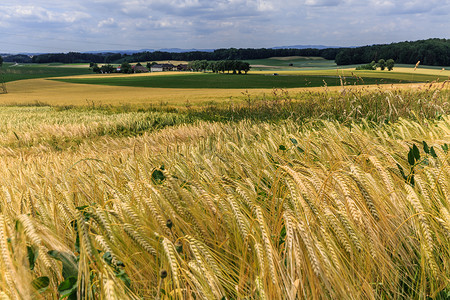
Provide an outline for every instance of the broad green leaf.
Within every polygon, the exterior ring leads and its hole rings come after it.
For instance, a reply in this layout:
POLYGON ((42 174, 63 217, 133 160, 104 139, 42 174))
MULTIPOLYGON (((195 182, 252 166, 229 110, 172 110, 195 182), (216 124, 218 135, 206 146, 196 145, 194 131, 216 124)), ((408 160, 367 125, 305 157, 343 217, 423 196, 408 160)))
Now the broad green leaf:
POLYGON ((279 145, 279 150, 286 151, 287 149, 285 145, 279 145))
POLYGON ((38 255, 38 249, 33 246, 27 246, 27 253, 30 270, 34 270, 36 259, 37 261, 38 255))
POLYGON ((418 161, 420 158, 420 152, 417 146, 414 143, 412 150, 413 148, 413 152, 415 160, 418 161))
POLYGON ((408 162, 412 167, 415 163, 415 159, 414 155, 413 150, 411 147, 410 150, 408 153, 408 162))
POLYGON ((423 148, 425 153, 429 154, 430 152, 430 150, 426 142, 424 140, 423 142, 423 148))
POLYGON ((290 138, 290 141, 294 144, 292 145, 297 145, 298 143, 298 141, 294 138, 290 138))
POLYGON ((157 169, 155 169, 152 173, 152 180, 155 184, 159 184, 163 182, 165 180, 165 176, 161 170, 157 169))
POLYGON ((72 254, 67 252, 60 252, 56 250, 50 250, 52 251, 48 251, 49 256, 53 258, 62 262, 63 270, 62 268, 62 273, 63 277, 67 280, 68 278, 73 277, 77 278, 78 276, 78 265, 76 257, 72 254))
POLYGON ((435 153, 434 147, 431 147, 430 149, 430 153, 432 157, 437 158, 436 151, 435 153))
POLYGON ((406 179, 407 181, 407 176, 405 174, 403 169, 401 165, 397 163, 397 166, 400 172, 400 173, 405 181, 406 179))
POLYGON ((129 287, 131 286, 131 281, 129 277, 125 272, 123 269, 119 269, 121 270, 116 273, 116 277, 120 278, 128 288, 129 287))
POLYGON ((37 278, 34 280, 33 280, 31 284, 32 284, 33 288, 39 292, 40 293, 44 292, 46 291, 50 283, 50 281, 49 277, 45 276, 37 278))
POLYGON ((60 299, 65 299, 63 298, 70 297, 67 299, 77 299, 77 278, 75 277, 70 277, 68 278, 59 284, 58 289, 59 294, 60 292, 60 299))

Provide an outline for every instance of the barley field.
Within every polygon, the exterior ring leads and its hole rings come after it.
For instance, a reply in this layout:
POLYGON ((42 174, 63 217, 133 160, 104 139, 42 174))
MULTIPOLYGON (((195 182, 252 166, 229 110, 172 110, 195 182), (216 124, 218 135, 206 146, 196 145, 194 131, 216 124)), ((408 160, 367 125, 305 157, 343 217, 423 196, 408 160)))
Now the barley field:
POLYGON ((73 107, 44 104, 0 107, 0 296, 4 299, 423 299, 448 299, 450 295, 450 116, 448 85, 441 84, 414 90, 371 89, 289 93, 275 90, 271 96, 246 95, 241 103, 178 108, 93 106, 73 107))

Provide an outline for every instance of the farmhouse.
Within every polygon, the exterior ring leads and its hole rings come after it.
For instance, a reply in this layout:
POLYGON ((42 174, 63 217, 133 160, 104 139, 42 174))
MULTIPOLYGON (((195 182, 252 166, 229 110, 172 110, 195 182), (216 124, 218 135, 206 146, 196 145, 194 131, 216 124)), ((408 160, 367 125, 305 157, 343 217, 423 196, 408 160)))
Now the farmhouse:
POLYGON ((172 64, 156 64, 152 66, 151 67, 151 72, 155 72, 170 71, 174 70, 175 66, 172 64))
POLYGON ((188 71, 189 69, 189 68, 188 64, 178 64, 180 65, 176 66, 177 70, 180 71, 188 71))
POLYGON ((150 71, 146 68, 147 67, 137 65, 136 66, 132 66, 134 73, 146 73, 150 71))

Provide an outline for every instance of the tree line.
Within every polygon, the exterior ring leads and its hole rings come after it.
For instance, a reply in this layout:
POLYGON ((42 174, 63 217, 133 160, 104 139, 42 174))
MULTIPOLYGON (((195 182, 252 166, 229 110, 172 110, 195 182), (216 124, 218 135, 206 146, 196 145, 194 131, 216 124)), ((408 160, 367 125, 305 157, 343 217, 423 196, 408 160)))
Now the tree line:
POLYGON ((378 61, 379 59, 388 58, 393 59, 396 63, 405 64, 416 64, 419 60, 423 65, 438 66, 450 66, 450 39, 429 39, 412 42, 404 42, 381 45, 376 45, 353 48, 348 48, 342 49, 336 56, 335 61, 337 65, 346 65, 367 63, 373 61, 378 61))
POLYGON ((357 67, 356 70, 377 70, 379 67, 381 71, 385 70, 387 67, 388 71, 389 71, 393 70, 395 63, 396 62, 392 59, 384 60, 386 59, 380 59, 377 63, 374 61, 371 62, 371 63, 363 65, 357 67))
POLYGON ((200 60, 196 60, 189 63, 188 68, 194 71, 211 71, 215 73, 223 72, 222 73, 228 72, 233 72, 233 74, 239 73, 241 75, 243 71, 246 75, 250 68, 250 64, 247 62, 236 60, 226 60, 214 61, 200 60))
MULTIPOLYGON (((216 73, 222 72, 223 73, 228 72, 228 73, 232 72, 234 74, 241 74, 244 72, 246 75, 250 69, 250 64, 247 62, 235 60, 209 61, 205 60, 196 60, 189 63, 187 69, 190 70, 199 72, 200 71, 210 71, 216 73)), ((100 66, 96 63, 91 62, 89 67, 93 70, 94 73, 115 73, 117 72, 129 74, 135 72, 132 65, 127 62, 123 62, 120 67, 120 72, 118 68, 110 64, 105 64, 100 66)), ((156 62, 148 63, 145 67, 150 70, 151 68, 156 62)), ((136 66, 142 66, 142 63, 137 63, 136 66)))
POLYGON ((107 62, 106 59, 108 57, 103 54, 94 54, 86 53, 72 52, 67 53, 56 53, 36 55, 32 57, 32 63, 88 63, 92 62, 97 63, 103 63, 107 62))
POLYGON ((262 59, 272 57, 301 56, 309 56, 322 57, 330 60, 334 60, 340 48, 316 49, 276 49, 262 48, 258 49, 248 48, 229 48, 227 49, 218 49, 211 52, 201 51, 194 51, 177 53, 161 51, 147 52, 141 52, 130 55, 129 54, 111 53, 95 54, 72 52, 66 53, 45 54, 37 55, 32 57, 32 62, 37 63, 116 63, 143 61, 162 61, 166 60, 185 61, 204 60, 211 61, 262 59))
MULTIPOLYGON (((32 63, 88 63, 92 62, 97 63, 116 63, 143 61, 153 61, 170 60, 187 61, 204 60, 211 61, 263 59, 273 57, 300 56, 310 56, 321 57, 330 60, 335 60, 337 65, 362 64, 366 64, 372 61, 389 58, 400 64, 416 64, 419 60, 423 65, 450 66, 450 39, 430 39, 417 41, 375 45, 351 48, 303 49, 280 49, 262 48, 258 49, 248 48, 239 48, 217 49, 211 52, 201 51, 195 51, 176 53, 160 51, 148 52, 141 52, 130 55, 117 53, 104 53, 96 54, 72 52, 67 53, 45 54, 37 55, 30 58, 32 63)), ((9 59, 15 59, 29 62, 27 58, 23 56, 7 56, 4 61, 12 61, 9 59)))

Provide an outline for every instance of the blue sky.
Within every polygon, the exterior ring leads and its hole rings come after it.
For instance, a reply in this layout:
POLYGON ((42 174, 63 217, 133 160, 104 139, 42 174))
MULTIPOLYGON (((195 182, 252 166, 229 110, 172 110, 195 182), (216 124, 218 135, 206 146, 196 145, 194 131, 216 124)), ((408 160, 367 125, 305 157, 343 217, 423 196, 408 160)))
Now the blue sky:
POLYGON ((1 0, 0 5, 0 53, 11 52, 57 52, 123 49, 197 48, 201 49, 239 47, 257 48, 292 45, 311 45, 353 46, 432 38, 450 38, 450 0, 441 1, 433 0, 292 0, 72 0, 1 0))

